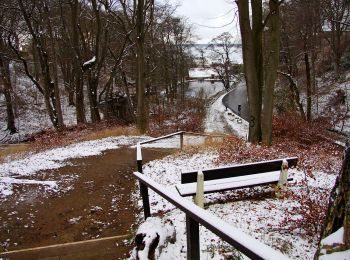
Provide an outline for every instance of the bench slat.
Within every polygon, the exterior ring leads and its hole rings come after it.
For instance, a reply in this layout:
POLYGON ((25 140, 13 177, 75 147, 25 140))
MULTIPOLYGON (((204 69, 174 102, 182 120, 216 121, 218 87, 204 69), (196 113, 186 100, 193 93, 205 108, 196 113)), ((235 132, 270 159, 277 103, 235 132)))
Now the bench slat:
MULTIPOLYGON (((224 191, 233 189, 250 187, 258 185, 264 185, 277 183, 279 181, 280 171, 258 174, 246 176, 233 177, 224 179, 212 180, 204 182, 204 193, 211 193, 220 191, 224 191)), ((196 194, 196 187, 197 183, 189 183, 185 184, 180 184, 175 186, 181 196, 192 196, 196 194)), ((288 181, 294 180, 293 178, 289 176, 288 181)))
MULTIPOLYGON (((268 161, 237 165, 233 166, 209 169, 203 170, 204 178, 205 181, 220 179, 249 175, 276 171, 280 171, 283 159, 279 159, 277 160, 272 160, 268 161)), ((181 175, 181 183, 184 184, 189 183, 193 183, 197 181, 197 170, 192 172, 183 172, 181 175)), ((288 162, 289 168, 297 166, 298 157, 291 157, 289 158, 285 158, 288 162)))

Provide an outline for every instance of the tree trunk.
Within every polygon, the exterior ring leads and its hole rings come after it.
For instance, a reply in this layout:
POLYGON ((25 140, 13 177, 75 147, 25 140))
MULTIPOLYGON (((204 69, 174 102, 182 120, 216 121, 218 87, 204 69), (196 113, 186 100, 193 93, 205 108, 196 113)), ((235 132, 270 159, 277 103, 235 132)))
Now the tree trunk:
MULTIPOLYGON (((250 27, 249 10, 249 6, 248 1, 239 0, 237 3, 239 12, 239 20, 241 33, 243 54, 244 69, 247 88, 249 109, 250 113, 249 132, 248 141, 255 143, 261 141, 261 82, 262 76, 261 72, 262 66, 261 48, 260 44, 262 44, 260 35, 255 35, 250 27)), ((259 4, 259 1, 253 1, 255 5, 259 4)), ((257 12, 256 7, 253 11, 257 12)), ((254 32, 258 30, 257 27, 254 32)))
POLYGON ((71 10, 72 32, 72 43, 74 51, 74 56, 73 58, 75 83, 76 103, 76 113, 77 123, 86 123, 85 112, 83 87, 82 76, 81 59, 79 39, 78 24, 79 0, 74 0, 71 4, 71 10))
POLYGON ((148 114, 146 110, 145 95, 145 85, 146 81, 145 76, 145 66, 144 43, 145 32, 144 15, 144 0, 138 0, 137 5, 136 28, 136 42, 137 52, 136 50, 137 56, 137 127, 141 133, 145 133, 147 128, 147 116, 148 114))
POLYGON ((269 2, 271 16, 270 17, 269 31, 268 48, 269 53, 267 54, 269 57, 265 66, 266 78, 265 86, 263 96, 262 121, 262 140, 265 145, 270 145, 272 141, 272 121, 274 98, 274 89, 275 83, 277 76, 277 71, 279 64, 280 33, 279 3, 274 1, 269 2))
POLYGON ((53 31, 51 26, 50 19, 46 16, 49 14, 49 10, 46 4, 44 4, 45 15, 45 19, 50 39, 51 51, 52 58, 51 61, 51 68, 53 76, 54 81, 53 79, 54 102, 54 106, 56 111, 57 119, 57 123, 58 129, 62 129, 66 126, 64 126, 62 111, 61 106, 61 101, 59 85, 58 74, 57 56, 56 52, 55 41, 53 31))
POLYGON ((6 103, 7 121, 7 130, 9 130, 10 134, 13 134, 17 132, 17 130, 15 126, 15 119, 14 112, 12 104, 12 97, 11 95, 13 91, 12 87, 10 74, 9 61, 7 60, 6 59, 2 53, 0 53, 0 75, 3 82, 4 88, 4 94, 6 103))
POLYGON ((298 107, 298 109, 303 120, 306 120, 306 118, 303 106, 300 100, 300 93, 297 84, 294 80, 292 76, 290 74, 282 72, 279 72, 288 79, 290 84, 290 90, 293 97, 292 99, 293 103, 293 108, 295 102, 298 107))
POLYGON ((90 112, 91 120, 93 123, 100 122, 101 120, 101 118, 99 112, 97 101, 97 82, 98 80, 92 75, 91 71, 89 71, 88 76, 88 96, 90 104, 90 112))
POLYGON ((311 122, 312 116, 312 110, 311 112, 312 104, 312 92, 311 75, 309 59, 309 56, 307 51, 305 51, 304 56, 305 67, 306 77, 306 83, 307 101, 307 112, 306 117, 308 122, 311 122))
MULTIPOLYGON (((337 178, 334 186, 331 192, 328 205, 328 209, 322 232, 321 233, 320 241, 331 234, 338 230, 339 228, 344 227, 344 235, 343 239, 345 244, 344 249, 350 249, 350 147, 347 147, 344 153, 344 158, 341 170, 337 178)), ((316 260, 321 250, 319 243, 319 248, 315 255, 316 260)))

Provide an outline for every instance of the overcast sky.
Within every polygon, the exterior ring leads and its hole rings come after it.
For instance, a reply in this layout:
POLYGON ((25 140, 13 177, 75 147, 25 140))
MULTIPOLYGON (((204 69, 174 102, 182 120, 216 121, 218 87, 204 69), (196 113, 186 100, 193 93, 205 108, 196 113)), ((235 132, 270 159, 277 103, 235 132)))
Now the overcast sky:
POLYGON ((170 3, 174 4, 178 3, 180 5, 177 10, 177 15, 187 17, 189 24, 193 24, 193 33, 200 38, 196 42, 203 43, 207 43, 213 38, 226 31, 230 32, 235 38, 239 38, 239 32, 238 25, 236 17, 236 5, 233 0, 170 0, 170 3), (224 25, 228 25, 221 28, 207 28, 210 27, 221 27, 224 25))

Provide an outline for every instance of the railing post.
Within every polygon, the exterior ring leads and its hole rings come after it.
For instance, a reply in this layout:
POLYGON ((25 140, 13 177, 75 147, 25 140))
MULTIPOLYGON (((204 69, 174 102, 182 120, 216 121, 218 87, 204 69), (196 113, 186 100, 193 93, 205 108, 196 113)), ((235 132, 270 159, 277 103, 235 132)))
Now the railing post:
POLYGON ((187 214, 186 215, 186 223, 187 243, 187 259, 192 260, 199 260, 200 258, 200 250, 199 231, 199 223, 194 220, 187 214))
POLYGON ((183 145, 184 133, 182 133, 184 132, 180 133, 180 149, 182 150, 183 149, 183 145))
POLYGON ((280 197, 280 191, 285 189, 288 182, 288 162, 285 158, 282 163, 281 168, 279 180, 277 186, 277 191, 276 193, 277 197, 280 197))
MULTIPOLYGON (((146 219, 151 216, 150 209, 149 197, 148 193, 148 189, 146 185, 144 185, 140 180, 139 182, 140 188, 140 192, 142 197, 144 212, 144 218, 146 219)), ((142 170, 142 160, 141 147, 139 143, 137 145, 137 171, 141 173, 143 173, 142 170)))

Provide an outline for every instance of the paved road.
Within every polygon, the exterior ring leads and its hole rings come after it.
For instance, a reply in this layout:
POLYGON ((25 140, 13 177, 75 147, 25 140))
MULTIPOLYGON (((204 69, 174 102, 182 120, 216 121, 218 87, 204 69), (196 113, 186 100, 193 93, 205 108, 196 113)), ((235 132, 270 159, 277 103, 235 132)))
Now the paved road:
POLYGON ((223 103, 226 107, 230 108, 233 112, 240 116, 244 119, 248 121, 249 121, 249 110, 247 100, 247 94, 245 84, 238 84, 236 88, 229 92, 223 99, 223 103), (239 110, 239 105, 241 109, 241 111, 239 111, 239 110))

